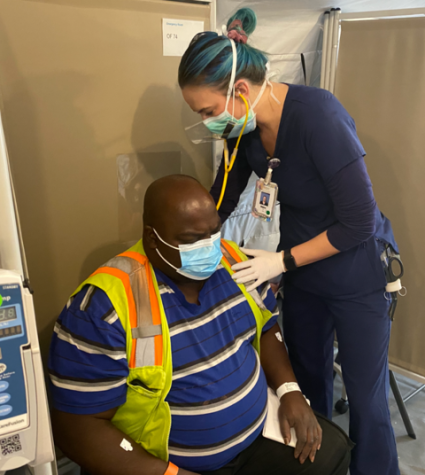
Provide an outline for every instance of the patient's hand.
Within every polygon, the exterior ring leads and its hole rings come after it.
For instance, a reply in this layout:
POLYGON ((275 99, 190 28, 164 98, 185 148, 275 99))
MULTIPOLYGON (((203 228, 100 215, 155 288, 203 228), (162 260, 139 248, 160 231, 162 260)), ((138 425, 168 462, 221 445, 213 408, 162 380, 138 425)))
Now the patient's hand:
POLYGON ((303 464, 308 456, 313 463, 316 452, 320 447, 322 439, 322 429, 318 423, 313 411, 307 403, 301 392, 296 391, 285 394, 280 401, 279 416, 281 431, 285 442, 289 442, 291 438, 290 433, 290 428, 294 427, 297 437, 297 442, 294 454, 295 458, 299 458, 301 464, 303 464))

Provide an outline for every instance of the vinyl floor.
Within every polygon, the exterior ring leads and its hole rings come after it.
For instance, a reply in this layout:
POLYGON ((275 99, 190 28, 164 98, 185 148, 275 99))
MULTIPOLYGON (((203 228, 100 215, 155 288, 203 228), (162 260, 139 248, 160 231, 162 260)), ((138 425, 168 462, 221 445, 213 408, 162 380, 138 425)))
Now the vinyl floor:
MULTIPOLYGON (((406 402, 406 407, 416 435, 416 441, 408 436, 395 400, 391 390, 390 391, 390 408, 392 423, 394 429, 397 445, 401 475, 418 475, 425 474, 425 389, 406 402)), ((399 375, 395 374, 403 399, 421 385, 415 381, 399 375)), ((345 414, 340 414, 334 410, 333 417, 334 422, 341 426, 348 433, 349 419, 349 411, 345 414)), ((336 375, 334 386, 334 402, 336 403, 341 396, 341 392, 342 384, 340 378, 336 375)))

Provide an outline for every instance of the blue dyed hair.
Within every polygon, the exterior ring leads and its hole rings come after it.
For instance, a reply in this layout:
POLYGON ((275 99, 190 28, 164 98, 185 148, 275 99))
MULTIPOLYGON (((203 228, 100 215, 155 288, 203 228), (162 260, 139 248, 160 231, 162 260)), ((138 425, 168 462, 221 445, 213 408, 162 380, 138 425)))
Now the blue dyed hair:
MULTIPOLYGON (((211 31, 197 34, 192 40, 181 60, 178 73, 178 80, 181 90, 186 86, 199 85, 213 86, 223 91, 228 88, 233 64, 233 55, 230 40, 225 36, 220 36, 211 31)), ((267 58, 264 53, 246 44, 236 42, 237 58, 236 80, 242 78, 250 80, 254 84, 260 84, 265 80, 267 58)), ((227 27, 235 20, 240 20, 245 34, 250 35, 255 29, 257 20, 255 12, 248 8, 241 8, 228 20, 227 27)))

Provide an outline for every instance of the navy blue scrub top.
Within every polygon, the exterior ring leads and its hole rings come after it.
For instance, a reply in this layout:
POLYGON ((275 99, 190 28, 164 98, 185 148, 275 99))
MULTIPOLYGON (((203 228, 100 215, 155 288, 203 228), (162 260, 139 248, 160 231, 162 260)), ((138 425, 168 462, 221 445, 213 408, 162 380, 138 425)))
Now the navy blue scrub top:
MULTIPOLYGON (((365 152, 357 135, 354 121, 336 98, 329 92, 321 89, 297 85, 288 85, 289 89, 286 97, 279 128, 274 156, 281 160, 280 166, 274 170, 272 179, 279 187, 278 198, 281 210, 279 251, 290 248, 310 240, 338 223, 327 185, 336 174, 358 159, 362 161, 365 152)), ((319 295, 338 298, 352 297, 375 291, 386 286, 385 277, 379 257, 384 248, 384 243, 389 243, 397 250, 390 222, 375 205, 375 234, 364 241, 336 255, 285 274, 285 285, 292 285, 319 295)), ((224 221, 236 206, 252 171, 260 177, 265 177, 267 170, 267 153, 262 145, 258 128, 242 138, 237 158, 230 174, 220 214, 224 221)), ((223 163, 211 192, 217 202, 223 178, 223 163)), ((229 151, 234 148, 236 140, 229 140, 229 151)))

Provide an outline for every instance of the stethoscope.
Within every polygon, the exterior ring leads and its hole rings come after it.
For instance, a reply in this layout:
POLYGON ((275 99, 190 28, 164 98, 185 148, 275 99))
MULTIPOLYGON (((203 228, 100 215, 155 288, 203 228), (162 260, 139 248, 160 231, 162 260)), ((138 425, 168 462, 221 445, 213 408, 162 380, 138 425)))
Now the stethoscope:
POLYGON ((226 188, 229 173, 232 169, 237 156, 238 148, 246 126, 248 120, 249 114, 249 107, 248 102, 243 95, 239 93, 239 97, 243 100, 246 108, 245 120, 237 140, 236 144, 229 161, 229 152, 226 139, 224 139, 224 174, 222 186, 220 196, 216 206, 216 208, 218 211, 222 203, 226 188))

